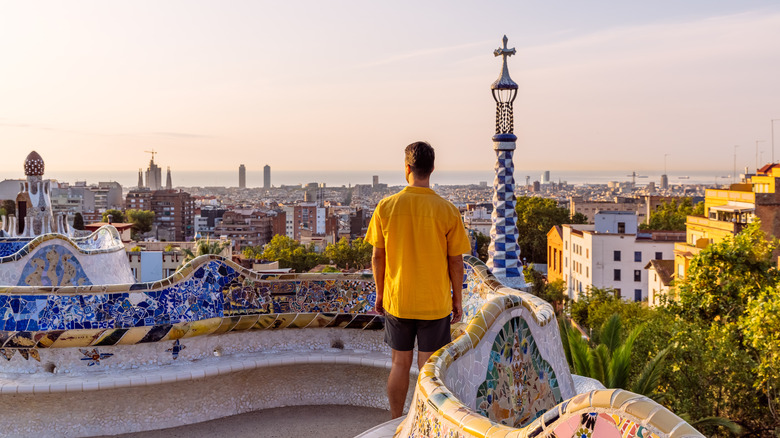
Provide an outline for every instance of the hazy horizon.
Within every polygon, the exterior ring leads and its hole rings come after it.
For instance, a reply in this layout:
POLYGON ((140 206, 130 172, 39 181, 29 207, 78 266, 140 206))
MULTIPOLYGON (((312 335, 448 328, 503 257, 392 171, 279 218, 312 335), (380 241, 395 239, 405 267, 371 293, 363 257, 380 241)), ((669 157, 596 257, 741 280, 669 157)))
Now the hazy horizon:
MULTIPOLYGON (((401 171, 276 171, 272 170, 272 186, 305 184, 314 182, 325 183, 329 187, 336 187, 359 184, 371 184, 373 175, 379 175, 379 182, 393 186, 406 185, 401 171)), ((110 171, 63 171, 50 173, 47 169, 45 178, 73 184, 78 181, 85 181, 89 184, 111 181, 119 182, 124 188, 133 187, 137 184, 137 172, 127 171, 114 172, 110 171)), ((238 187, 238 171, 188 171, 172 172, 173 187, 210 187, 214 186, 231 187, 238 187)), ((609 171, 581 171, 569 172, 561 170, 550 169, 552 182, 562 181, 571 184, 605 184, 612 181, 632 181, 631 172, 609 171)), ((485 182, 491 187, 494 175, 493 170, 470 171, 458 171, 436 170, 432 176, 431 184, 452 185, 467 185, 485 182)), ((668 172, 669 184, 720 184, 731 182, 730 172, 670 172, 668 172)), ((525 185, 525 176, 530 176, 530 182, 541 181, 542 171, 517 169, 515 175, 516 185, 525 185)), ((247 188, 261 188, 263 184, 263 172, 247 170, 247 188)), ((660 185, 660 173, 645 173, 637 172, 636 184, 642 186, 651 182, 660 185)), ((21 172, 16 177, 0 174, 0 179, 21 179, 25 177, 21 172)))

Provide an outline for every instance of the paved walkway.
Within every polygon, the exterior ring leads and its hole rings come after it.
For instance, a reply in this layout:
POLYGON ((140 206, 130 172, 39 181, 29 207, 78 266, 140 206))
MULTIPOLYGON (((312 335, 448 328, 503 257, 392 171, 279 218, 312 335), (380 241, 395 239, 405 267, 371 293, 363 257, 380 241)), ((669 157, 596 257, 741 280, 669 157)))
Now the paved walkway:
POLYGON ((381 409, 363 407, 336 405, 319 405, 317 406, 298 406, 268 409, 174 428, 120 435, 117 437, 130 438, 192 438, 221 436, 235 438, 253 437, 284 438, 312 436, 320 437, 345 438, 353 437, 390 419, 389 411, 381 409))

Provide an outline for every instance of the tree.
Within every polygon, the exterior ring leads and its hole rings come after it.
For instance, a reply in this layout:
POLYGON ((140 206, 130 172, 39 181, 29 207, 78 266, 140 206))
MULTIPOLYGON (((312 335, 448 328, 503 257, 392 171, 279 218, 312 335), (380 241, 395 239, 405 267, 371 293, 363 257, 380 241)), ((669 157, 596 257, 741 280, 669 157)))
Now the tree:
POLYGON ((483 262, 487 263, 489 256, 488 251, 491 240, 490 237, 477 231, 476 235, 477 257, 483 262))
POLYGON ((576 212, 573 216, 572 214, 571 223, 574 224, 587 224, 588 220, 587 216, 580 212, 576 212))
POLYGON ((643 329, 642 324, 636 327, 624 338, 622 334, 622 323, 620 315, 614 314, 599 329, 601 341, 594 347, 588 344, 579 331, 568 324, 561 324, 561 334, 566 340, 563 344, 567 351, 566 356, 575 374, 593 378, 598 380, 608 388, 620 388, 658 400, 662 398, 662 393, 657 391, 663 369, 663 362, 669 351, 669 347, 658 352, 653 359, 646 362, 637 378, 631 379, 631 368, 638 368, 639 364, 631 360, 634 343, 640 335, 643 329))
POLYGON ((247 259, 256 260, 260 259, 263 251, 263 247, 259 245, 255 246, 248 246, 243 248, 242 252, 242 256, 247 259))
POLYGON ((683 198, 681 201, 673 200, 669 202, 665 201, 652 212, 647 223, 640 224, 640 230, 664 230, 685 231, 687 216, 691 215, 702 216, 704 212, 704 205, 702 201, 693 207, 691 198, 683 198))
POLYGON ((182 266, 185 264, 202 255, 211 254, 218 255, 222 253, 222 251, 230 245, 230 241, 224 241, 220 240, 212 241, 208 239, 201 239, 196 242, 194 252, 189 249, 184 249, 182 252, 185 256, 182 262, 182 266))
POLYGON ((14 215, 16 214, 16 210, 15 201, 11 200, 4 200, 0 205, 0 209, 2 209, 5 213, 2 214, 9 215, 14 215))
POLYGON ((523 271, 524 277, 527 283, 531 283, 531 287, 530 292, 540 298, 546 301, 552 305, 556 312, 560 310, 565 299, 566 299, 564 282, 560 279, 549 283, 542 273, 535 270, 533 264, 529 264, 524 267, 523 271))
POLYGON ((373 251, 373 247, 362 238, 358 238, 350 242, 346 237, 342 237, 337 243, 327 245, 325 252, 325 257, 340 268, 345 269, 353 268, 360 269, 364 269, 370 266, 373 251))
POLYGON ((747 435, 766 435, 780 433, 780 418, 777 407, 780 390, 778 379, 778 348, 780 344, 780 314, 777 303, 780 299, 780 279, 773 254, 778 246, 774 239, 770 240, 761 230, 759 222, 754 222, 737 235, 710 245, 694 257, 684 278, 677 282, 673 291, 679 299, 668 304, 668 311, 677 317, 674 335, 670 341, 678 346, 671 355, 677 372, 668 375, 669 398, 675 411, 696 413, 694 420, 710 417, 723 417, 731 419, 743 427, 747 435))
POLYGON ((547 234, 553 226, 571 223, 582 223, 584 216, 580 215, 574 220, 567 209, 558 207, 556 200, 537 197, 522 197, 517 198, 516 210, 518 218, 517 223, 519 235, 518 243, 521 251, 521 256, 534 263, 546 263, 547 247, 547 234))
POLYGON ((107 209, 102 215, 102 222, 108 222, 109 220, 108 216, 111 215, 112 217, 112 222, 117 223, 121 223, 125 222, 125 216, 123 212, 119 210, 113 209, 107 209))
POLYGON ((315 252, 312 247, 307 247, 292 239, 284 235, 276 235, 272 239, 265 247, 261 257, 266 260, 279 261, 280 268, 290 268, 298 272, 307 272, 317 265, 328 262, 325 257, 315 252))
POLYGON ((133 238, 137 238, 138 235, 150 232, 152 229, 155 215, 154 211, 133 209, 130 209, 126 211, 127 220, 133 224, 132 230, 133 234, 133 238))
POLYGON ((82 214, 80 212, 76 212, 74 216, 73 227, 76 230, 84 230, 85 226, 82 214))
POLYGON ((591 286, 584 292, 580 293, 577 300, 570 302, 569 312, 573 320, 579 324, 589 329, 594 328, 601 326, 591 320, 591 315, 593 311, 607 304, 619 303, 622 300, 617 296, 617 291, 613 288, 600 288, 591 286))

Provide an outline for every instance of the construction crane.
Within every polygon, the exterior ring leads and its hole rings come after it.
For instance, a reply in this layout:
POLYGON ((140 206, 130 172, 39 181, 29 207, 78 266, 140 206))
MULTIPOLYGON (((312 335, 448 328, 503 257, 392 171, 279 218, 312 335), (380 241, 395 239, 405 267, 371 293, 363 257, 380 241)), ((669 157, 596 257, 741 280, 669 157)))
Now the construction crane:
POLYGON ((634 171, 631 172, 633 173, 625 176, 633 177, 632 178, 632 184, 635 185, 636 185, 636 178, 647 178, 647 176, 645 175, 636 175, 638 174, 634 171))
POLYGON ((154 155, 158 153, 159 152, 155 152, 153 148, 151 151, 146 151, 144 152, 152 154, 152 160, 151 160, 153 163, 154 159, 154 155))

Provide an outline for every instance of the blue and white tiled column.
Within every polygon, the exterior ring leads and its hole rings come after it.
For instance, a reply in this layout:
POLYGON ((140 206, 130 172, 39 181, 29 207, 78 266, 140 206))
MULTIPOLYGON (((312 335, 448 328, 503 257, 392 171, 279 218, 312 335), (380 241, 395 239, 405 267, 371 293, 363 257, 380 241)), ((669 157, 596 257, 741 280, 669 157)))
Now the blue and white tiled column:
POLYGON ((519 257, 520 251, 518 244, 517 215, 515 210, 516 200, 514 192, 515 187, 513 158, 514 144, 509 145, 510 142, 496 142, 497 161, 495 167, 496 175, 494 181, 492 223, 490 235, 491 239, 488 252, 489 258, 487 265, 491 269, 492 273, 508 286, 513 287, 521 287, 525 285, 519 257))

